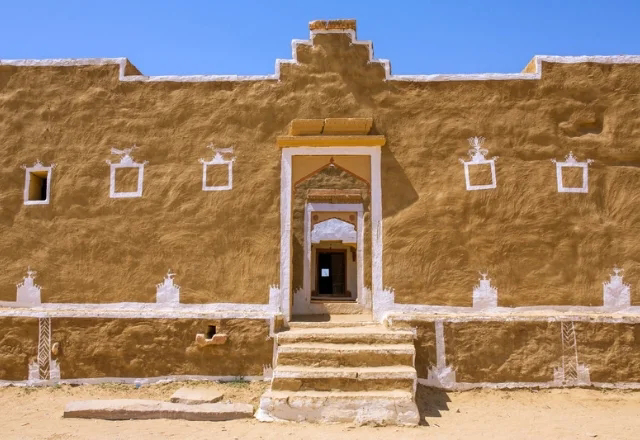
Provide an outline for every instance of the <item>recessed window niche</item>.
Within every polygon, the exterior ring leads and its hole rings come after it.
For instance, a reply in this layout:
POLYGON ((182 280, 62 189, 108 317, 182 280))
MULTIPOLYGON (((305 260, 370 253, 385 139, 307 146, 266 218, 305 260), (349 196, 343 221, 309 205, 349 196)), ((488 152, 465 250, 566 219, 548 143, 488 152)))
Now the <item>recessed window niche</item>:
POLYGON ((216 148, 210 144, 207 148, 212 149, 215 153, 213 158, 207 161, 201 158, 199 162, 203 164, 202 191, 218 191, 231 190, 233 182, 233 164, 236 157, 230 157, 233 153, 233 147, 227 148, 216 148))
POLYGON ((25 171, 24 204, 26 205, 49 204, 50 200, 50 194, 52 170, 55 165, 45 166, 38 161, 31 167, 22 166, 25 171))
POLYGON ((105 161, 110 165, 110 198, 133 198, 142 196, 144 173, 144 166, 149 162, 145 161, 140 163, 134 161, 131 156, 131 152, 136 148, 135 144, 133 147, 122 150, 112 148, 110 153, 120 156, 120 163, 113 163, 109 160, 105 161))

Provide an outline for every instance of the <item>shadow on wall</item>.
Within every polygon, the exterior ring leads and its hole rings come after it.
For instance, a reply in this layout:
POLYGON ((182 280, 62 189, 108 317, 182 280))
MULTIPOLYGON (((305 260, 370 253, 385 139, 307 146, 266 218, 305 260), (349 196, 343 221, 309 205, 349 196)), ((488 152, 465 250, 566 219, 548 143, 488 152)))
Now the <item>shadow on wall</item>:
POLYGON ((382 196, 382 213, 384 218, 394 215, 416 202, 419 197, 399 162, 397 161, 388 147, 384 146, 381 150, 381 166, 382 196))
POLYGON ((428 425, 424 417, 441 417, 441 412, 449 410, 448 404, 451 400, 446 392, 442 390, 418 384, 415 397, 420 419, 420 425, 428 425))

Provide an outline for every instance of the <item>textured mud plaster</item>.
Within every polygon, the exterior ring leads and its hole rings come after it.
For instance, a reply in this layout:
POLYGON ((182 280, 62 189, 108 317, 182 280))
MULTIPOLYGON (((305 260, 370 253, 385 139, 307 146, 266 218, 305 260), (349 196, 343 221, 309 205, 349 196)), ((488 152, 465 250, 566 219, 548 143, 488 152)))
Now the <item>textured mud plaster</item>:
MULTIPOLYGON (((471 293, 479 271, 488 271, 499 293, 498 305, 601 305, 601 284, 615 264, 625 270, 625 279, 633 286, 640 284, 640 252, 635 225, 640 222, 636 190, 640 183, 636 143, 640 122, 636 116, 640 100, 640 64, 541 63, 541 75, 509 80, 466 80, 461 76, 454 81, 386 79, 385 64, 370 62, 369 46, 353 44, 350 34, 315 34, 312 44, 296 45, 297 63, 281 63, 279 79, 197 82, 119 80, 119 65, 28 67, 0 65, 0 147, 5 154, 0 211, 0 300, 13 300, 14 284, 28 265, 38 268, 44 302, 89 302, 154 301, 155 285, 170 267, 181 275, 183 303, 227 302, 267 303, 268 286, 278 282, 280 155, 274 140, 295 118, 374 117, 372 132, 386 135, 387 143, 382 152, 384 287, 394 288, 399 303, 471 306, 471 293), (104 165, 104 153, 109 147, 135 144, 140 148, 136 153, 150 163, 145 169, 144 198, 109 200, 108 170, 104 165), (496 165, 497 188, 489 191, 466 191, 463 168, 457 160, 466 154, 468 136, 486 136, 486 148, 501 159, 496 165), (234 145, 233 191, 201 192, 202 167, 197 163, 203 145, 234 145), (35 159, 58 164, 51 205, 23 206, 23 165, 35 159), (553 159, 568 153, 591 158, 588 194, 557 193, 553 159)), ((639 289, 632 289, 632 304, 640 303, 639 289)), ((137 73, 127 64, 125 74, 137 73)))
POLYGON ((205 320, 58 318, 52 320, 52 342, 60 342, 60 353, 58 357, 62 379, 113 377, 151 377, 171 375, 262 376, 263 366, 272 363, 273 340, 268 339, 269 325, 267 320, 205 320), (226 344, 201 347, 195 342, 196 333, 207 332, 207 325, 216 325, 217 332, 229 334, 226 344))
POLYGON ((534 322, 465 322, 465 323, 444 323, 445 337, 446 363, 455 369, 457 382, 548 382, 553 380, 553 368, 560 364, 562 352, 560 323, 534 322))
MULTIPOLYGON (((415 329, 415 333, 414 344, 416 353, 415 362, 415 366, 418 378, 426 379, 429 367, 433 367, 437 365, 436 350, 435 326, 434 322, 416 321, 394 321, 392 328, 402 329, 404 328, 411 329, 415 329)), ((445 343, 445 350, 447 348, 445 343)))
POLYGON ((23 68, 0 66, 0 149, 15 152, 0 177, 3 190, 0 212, 0 260, 7 270, 0 274, 0 300, 13 300, 16 281, 28 265, 39 268, 39 280, 43 286, 43 302, 88 302, 155 301, 155 286, 170 267, 182 276, 182 303, 230 302, 267 303, 270 284, 278 283, 279 212, 279 155, 271 134, 283 130, 293 116, 292 111, 281 114, 275 109, 277 82, 209 83, 123 83, 118 80, 118 66, 23 68), (149 161, 145 169, 143 198, 109 199, 109 167, 104 166, 104 152, 114 145, 130 145, 137 143, 136 156, 149 161), (202 167, 197 161, 202 155, 202 146, 212 142, 218 145, 237 145, 233 191, 202 192, 202 167), (60 161, 55 183, 56 194, 49 205, 21 207, 25 172, 19 166, 38 157, 45 163, 60 161))
POLYGON ((575 323, 575 327, 579 360, 589 367, 592 382, 640 382, 640 325, 636 324, 581 323, 575 323))
POLYGON ((0 380, 27 380, 28 376, 28 364, 37 357, 38 337, 38 318, 0 318, 0 380))
MULTIPOLYGON (((502 306, 557 304, 601 305, 600 279, 606 279, 605 267, 619 260, 630 270, 631 285, 638 282, 640 250, 633 239, 638 213, 633 207, 637 199, 634 189, 640 182, 640 171, 630 163, 637 159, 631 133, 638 129, 638 120, 630 116, 638 102, 639 83, 632 76, 640 73, 639 66, 561 65, 545 63, 541 81, 505 81, 477 83, 396 83, 396 94, 386 94, 384 116, 375 116, 376 127, 387 136, 389 149, 384 148, 382 159, 384 226, 384 284, 395 288, 396 302, 471 306, 470 288, 475 284, 478 271, 488 270, 499 293, 498 304, 502 306), (498 187, 490 191, 466 191, 463 170, 457 160, 469 148, 465 139, 475 134, 487 137, 485 147, 501 159, 496 164, 498 187), (596 159, 589 167, 589 194, 557 193, 555 166, 549 159, 564 156, 570 148, 580 157, 596 159), (592 112, 603 119, 601 130, 564 132, 559 126, 583 127, 592 112), (429 100, 429 114, 410 116, 417 103, 429 100), (610 148, 615 138, 616 148, 610 148)), ((637 293, 633 293, 632 303, 638 301, 637 293)))

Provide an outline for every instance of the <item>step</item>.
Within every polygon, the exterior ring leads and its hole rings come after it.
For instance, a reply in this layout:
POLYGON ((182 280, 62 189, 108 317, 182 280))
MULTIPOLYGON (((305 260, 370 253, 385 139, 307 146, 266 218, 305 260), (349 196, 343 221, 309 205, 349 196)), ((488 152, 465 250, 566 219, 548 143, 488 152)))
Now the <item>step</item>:
POLYGON ((401 390, 410 392, 414 391, 417 378, 416 369, 410 366, 376 367, 318 367, 320 368, 289 366, 278 366, 273 372, 271 390, 306 391, 378 391, 401 390))
POLYGON ((110 420, 174 419, 179 419, 193 421, 221 421, 253 417, 253 406, 248 404, 234 403, 210 403, 195 405, 180 403, 172 403, 152 400, 132 399, 116 399, 112 400, 97 400, 75 401, 69 402, 64 408, 64 418, 88 418, 110 420))
POLYGON ((314 367, 373 367, 403 365, 414 366, 415 349, 413 344, 341 344, 319 343, 295 343, 279 345, 277 349, 277 367, 282 365, 314 367))
POLYGON ((358 425, 370 424, 377 425, 417 425, 419 421, 418 409, 413 399, 412 393, 404 391, 333 392, 311 391, 291 392, 269 390, 261 397, 260 406, 255 417, 262 421, 290 421, 320 423, 354 423, 358 425))
POLYGON ((373 321, 371 313, 364 313, 360 314, 323 314, 301 315, 294 315, 292 320, 289 323, 290 328, 316 328, 339 327, 372 326, 379 325, 379 322, 373 321))
POLYGON ((339 343, 386 344, 405 343, 409 344, 413 343, 414 336, 412 332, 407 330, 390 330, 382 326, 379 325, 375 326, 338 327, 326 328, 296 328, 276 334, 278 344, 307 342, 328 343, 339 343))

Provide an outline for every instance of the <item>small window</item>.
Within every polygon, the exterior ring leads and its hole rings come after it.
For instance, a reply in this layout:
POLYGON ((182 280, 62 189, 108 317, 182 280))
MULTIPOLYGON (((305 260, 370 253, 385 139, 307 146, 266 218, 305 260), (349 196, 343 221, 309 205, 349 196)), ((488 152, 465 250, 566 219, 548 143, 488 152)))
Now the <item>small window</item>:
POLYGON ((49 204, 51 180, 51 173, 53 166, 46 167, 38 162, 32 167, 24 167, 25 171, 25 177, 24 200, 25 205, 45 204, 49 204))
POLYGON ((208 327, 206 335, 206 339, 212 339, 216 334, 216 326, 214 325, 208 325, 208 327))

